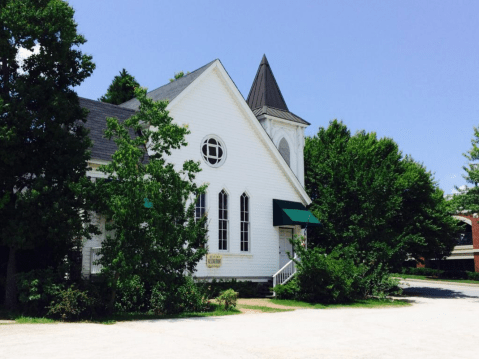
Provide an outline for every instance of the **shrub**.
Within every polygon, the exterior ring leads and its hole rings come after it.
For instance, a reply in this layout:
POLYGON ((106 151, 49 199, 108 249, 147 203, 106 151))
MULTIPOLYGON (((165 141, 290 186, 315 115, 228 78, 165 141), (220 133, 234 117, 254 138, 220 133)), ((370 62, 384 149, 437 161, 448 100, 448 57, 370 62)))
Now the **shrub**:
POLYGON ((81 319, 92 315, 95 302, 94 299, 89 297, 87 292, 76 288, 72 285, 66 289, 62 289, 58 290, 55 296, 56 297, 48 308, 47 316, 68 321, 81 319))
POLYGON ((411 268, 407 268, 402 272, 405 274, 417 275, 428 276, 440 276, 444 271, 436 269, 428 268, 419 268, 409 267, 411 268))
POLYGON ((150 299, 150 309, 156 314, 175 314, 185 312, 204 312, 209 310, 209 303, 206 295, 200 287, 196 285, 192 277, 179 278, 179 282, 169 286, 167 286, 163 283, 157 283, 152 289, 152 293, 150 299))
POLYGON ((403 290, 399 287, 400 279, 391 278, 388 269, 384 268, 384 264, 380 264, 367 266, 363 264, 362 267, 364 271, 359 281, 358 288, 361 297, 364 298, 373 296, 383 298, 389 295, 400 295, 403 290))
POLYGON ((116 311, 121 312, 125 312, 132 311, 137 312, 141 311, 146 308, 148 304, 146 294, 145 296, 146 291, 144 283, 141 281, 139 276, 135 275, 134 277, 129 280, 119 283, 118 283, 115 306, 116 311))
POLYGON ((163 314, 165 311, 165 305, 166 297, 164 289, 164 287, 161 283, 157 283, 152 289, 151 295, 150 298, 150 307, 152 312, 157 315, 163 314))
POLYGON ((300 289, 298 285, 297 278, 293 278, 285 284, 283 285, 276 285, 274 288, 274 292, 277 299, 295 299, 297 298, 300 291, 300 289))
POLYGON ((60 276, 50 268, 47 269, 35 270, 28 272, 17 274, 17 284, 19 304, 19 308, 25 315, 45 316, 47 312, 47 307, 55 297, 59 290, 64 289, 64 284, 62 284, 60 276))
POLYGON ((219 280, 214 279, 211 281, 206 281, 198 282, 197 285, 202 287, 209 299, 215 298, 219 296, 221 292, 231 288, 236 292, 238 292, 238 298, 256 298, 260 296, 260 292, 259 288, 261 284, 256 282, 246 281, 238 281, 234 278, 230 280, 221 279, 219 280))
POLYGON ((218 304, 224 306, 224 309, 227 310, 236 307, 238 295, 239 294, 232 289, 228 289, 220 294, 216 299, 218 302, 218 304))
POLYGON ((364 270, 361 266, 356 266, 352 257, 349 249, 335 248, 331 253, 326 254, 324 250, 319 248, 314 248, 303 251, 300 255, 301 260, 297 261, 298 271, 296 275, 299 289, 299 296, 306 301, 325 303, 339 303, 351 301, 355 299, 361 295, 360 284, 364 270))
MULTIPOLYGON (((358 288, 363 298, 374 296, 373 297, 385 298, 388 295, 400 295, 403 290, 399 287, 400 279, 391 278, 388 270, 384 268, 382 264, 368 267, 361 277, 358 288)), ((362 267, 366 269, 366 266, 362 267)))
POLYGON ((467 274, 468 279, 472 280, 479 281, 479 272, 466 272, 467 274))
POLYGON ((374 296, 383 297, 389 294, 395 294, 400 292, 399 281, 390 278, 389 268, 375 259, 360 260, 361 256, 354 247, 344 247, 338 246, 328 253, 322 248, 317 247, 306 249, 302 244, 304 238, 296 236, 292 241, 295 251, 300 259, 294 260, 297 266, 296 281, 285 288, 279 287, 280 294, 291 295, 296 291, 296 298, 310 302, 329 303, 342 303, 374 296), (297 289, 293 288, 297 284, 297 289))
POLYGON ((438 276, 443 279, 468 279, 468 275, 466 271, 458 270, 450 270, 446 271, 441 271, 438 276))

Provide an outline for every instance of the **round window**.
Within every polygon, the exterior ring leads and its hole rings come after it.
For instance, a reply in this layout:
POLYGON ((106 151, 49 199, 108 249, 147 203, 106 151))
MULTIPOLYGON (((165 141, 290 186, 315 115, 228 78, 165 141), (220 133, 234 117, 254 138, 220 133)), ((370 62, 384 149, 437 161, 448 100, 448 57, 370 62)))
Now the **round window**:
POLYGON ((218 137, 213 135, 209 135, 203 139, 201 146, 201 153, 204 160, 207 164, 213 167, 217 167, 221 166, 224 162, 226 158, 226 148, 222 140, 218 137))

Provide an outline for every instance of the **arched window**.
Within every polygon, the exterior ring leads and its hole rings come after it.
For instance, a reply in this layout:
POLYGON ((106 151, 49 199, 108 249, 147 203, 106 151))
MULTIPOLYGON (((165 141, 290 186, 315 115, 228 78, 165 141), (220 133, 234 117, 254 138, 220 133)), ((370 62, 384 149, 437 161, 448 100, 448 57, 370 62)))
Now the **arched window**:
POLYGON ((240 198, 240 228, 241 232, 240 236, 241 240, 241 251, 249 251, 249 246, 250 230, 249 219, 250 215, 249 210, 249 198, 247 194, 243 193, 240 198))
POLYGON ((219 250, 224 250, 224 251, 228 250, 228 195, 224 189, 219 194, 219 217, 218 215, 219 221, 218 231, 219 245, 219 250))
POLYGON ((290 165, 290 148, 288 143, 284 137, 283 137, 280 142, 279 145, 279 151, 282 156, 288 165, 289 167, 290 165))

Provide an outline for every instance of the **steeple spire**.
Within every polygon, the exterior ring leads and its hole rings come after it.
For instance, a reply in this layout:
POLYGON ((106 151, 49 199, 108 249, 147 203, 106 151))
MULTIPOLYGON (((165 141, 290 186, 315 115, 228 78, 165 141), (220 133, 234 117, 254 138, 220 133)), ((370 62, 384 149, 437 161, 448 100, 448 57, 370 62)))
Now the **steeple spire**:
POLYGON ((289 111, 278 85, 273 74, 267 59, 264 54, 258 69, 247 99, 248 104, 252 110, 266 106, 286 111, 289 111))

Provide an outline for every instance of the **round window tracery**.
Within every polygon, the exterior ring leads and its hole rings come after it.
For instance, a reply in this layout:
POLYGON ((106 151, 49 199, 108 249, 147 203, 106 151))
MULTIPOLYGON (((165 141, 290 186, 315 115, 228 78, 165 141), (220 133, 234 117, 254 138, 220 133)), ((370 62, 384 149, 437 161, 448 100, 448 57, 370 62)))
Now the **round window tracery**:
POLYGON ((204 160, 207 164, 213 167, 217 167, 221 166, 224 162, 226 158, 226 148, 223 142, 218 136, 210 135, 205 138, 202 142, 201 149, 201 153, 204 160))

